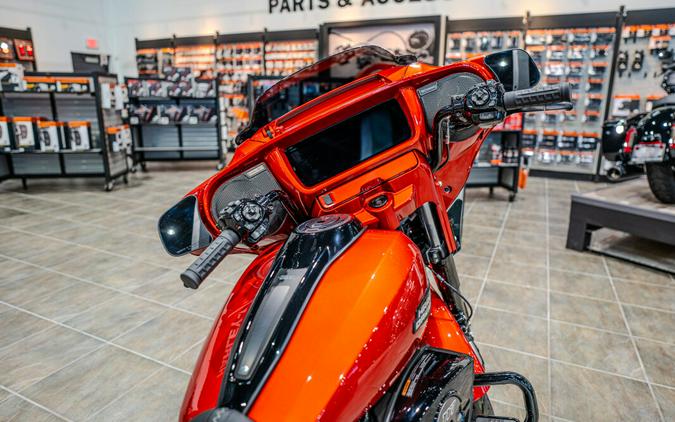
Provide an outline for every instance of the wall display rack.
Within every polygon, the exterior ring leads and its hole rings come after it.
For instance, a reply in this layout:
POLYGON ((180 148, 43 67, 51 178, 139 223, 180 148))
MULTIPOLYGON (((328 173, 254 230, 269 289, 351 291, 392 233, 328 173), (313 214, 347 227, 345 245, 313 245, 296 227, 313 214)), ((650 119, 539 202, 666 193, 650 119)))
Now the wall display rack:
POLYGON ((424 17, 371 20, 323 23, 320 28, 320 57, 325 57, 350 48, 371 44, 376 44, 397 54, 415 54, 421 61, 431 64, 441 64, 440 38, 441 16, 426 16, 424 17))
POLYGON ((36 71, 37 67, 33 42, 31 28, 21 29, 16 29, 0 27, 0 64, 18 63, 22 65, 25 71, 36 71))
MULTIPOLYGON (((218 169, 225 165, 225 157, 220 128, 218 100, 215 94, 215 85, 210 91, 212 95, 199 97, 183 95, 171 95, 171 87, 175 87, 176 83, 165 79, 151 78, 125 78, 126 85, 129 87, 128 120, 131 127, 134 146, 134 159, 144 170, 148 161, 209 160, 219 160, 218 169)), ((213 86, 216 81, 210 81, 213 86)))
POLYGON ((34 178, 75 177, 104 177, 106 190, 112 190, 115 180, 121 177, 126 181, 130 168, 128 158, 131 146, 130 137, 121 117, 121 104, 116 74, 26 72, 22 86, 12 91, 0 91, 0 120, 8 136, 8 142, 0 144, 0 179, 18 178, 27 188, 27 179, 34 178))
MULTIPOLYGON (((249 110, 252 105, 251 99, 248 95, 249 78, 267 75, 274 77, 286 76, 318 60, 318 31, 311 29, 306 30, 271 31, 237 34, 217 34, 216 39, 216 55, 218 78, 218 90, 220 103, 223 138, 227 139, 231 150, 234 146, 232 141, 236 135, 249 121, 249 110)), ((259 79, 256 84, 262 83, 259 79)))
POLYGON ((174 66, 174 60, 175 52, 173 38, 163 38, 165 39, 145 40, 135 40, 136 50, 136 59, 138 74, 141 76, 162 77, 165 68, 169 68, 174 66))
POLYGON ((595 176, 600 158, 600 142, 602 124, 606 116, 607 103, 606 99, 611 89, 612 75, 611 71, 617 42, 616 34, 620 32, 621 13, 607 12, 570 15, 546 16, 528 16, 526 26, 525 47, 542 71, 543 84, 570 83, 574 109, 567 112, 526 113, 524 117, 523 145, 527 154, 532 154, 530 165, 534 173, 569 173, 573 175, 586 175, 589 179, 595 176))
POLYGON ((505 49, 516 48, 523 48, 524 38, 524 26, 522 17, 505 17, 499 18, 460 20, 446 20, 445 64, 468 59, 475 56, 488 54, 505 49))
POLYGON ((611 118, 620 117, 625 117, 640 111, 647 111, 651 109, 651 102, 665 96, 665 91, 661 88, 662 76, 662 64, 671 60, 675 49, 675 8, 669 9, 659 9, 630 11, 626 13, 621 33, 621 39, 614 76, 611 105, 609 114, 611 118))
POLYGON ((183 68, 190 68, 195 79, 215 79, 216 71, 216 53, 215 36, 211 35, 205 36, 181 37, 174 37, 173 42, 175 54, 174 55, 173 67, 178 69, 183 68))

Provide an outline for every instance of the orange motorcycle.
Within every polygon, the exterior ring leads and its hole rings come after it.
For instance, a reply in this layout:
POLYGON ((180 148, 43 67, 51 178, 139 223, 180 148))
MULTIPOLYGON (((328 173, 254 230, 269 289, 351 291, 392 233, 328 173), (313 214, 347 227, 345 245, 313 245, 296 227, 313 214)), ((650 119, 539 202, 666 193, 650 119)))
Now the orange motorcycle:
POLYGON ((525 377, 513 372, 486 373, 470 327, 472 309, 462 293, 453 255, 460 249, 464 186, 477 153, 491 129, 510 113, 571 107, 567 85, 534 88, 541 75, 525 50, 510 50, 441 67, 418 63, 414 56, 397 56, 378 47, 368 46, 343 51, 320 61, 278 82, 256 100, 249 125, 237 136, 238 147, 230 164, 193 190, 159 219, 159 230, 164 247, 172 256, 192 253, 199 257, 180 277, 186 287, 196 289, 229 253, 257 254, 226 301, 201 352, 186 393, 180 416, 181 421, 484 421, 514 420, 494 415, 487 393, 491 385, 514 384, 522 390, 528 421, 539 420, 535 392, 525 377))

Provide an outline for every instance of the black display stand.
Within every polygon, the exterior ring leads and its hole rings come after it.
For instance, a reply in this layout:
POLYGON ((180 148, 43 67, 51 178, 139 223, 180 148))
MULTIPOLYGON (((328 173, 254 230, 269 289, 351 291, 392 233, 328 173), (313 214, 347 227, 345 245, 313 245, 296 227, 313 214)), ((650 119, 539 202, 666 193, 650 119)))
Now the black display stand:
MULTIPOLYGON (((203 105, 215 108, 217 118, 215 122, 194 122, 194 123, 166 121, 158 122, 140 122, 130 124, 134 143, 134 163, 139 164, 144 171, 148 162, 157 161, 210 160, 219 160, 218 169, 224 168, 225 162, 225 153, 223 149, 220 126, 220 113, 216 97, 199 98, 195 97, 139 97, 129 96, 129 104, 137 106, 144 105, 150 106, 191 105, 196 106, 203 105)), ((126 82, 131 79, 137 80, 145 78, 125 78, 126 82)))
POLYGON ((103 108, 101 100, 101 84, 117 84, 117 76, 112 74, 28 72, 26 76, 65 77, 82 77, 91 78, 94 90, 90 92, 77 93, 61 92, 30 92, 24 91, 0 92, 0 115, 12 117, 17 116, 27 116, 46 117, 54 121, 85 120, 91 122, 92 130, 91 149, 82 151, 62 150, 57 152, 12 150, 0 152, 0 180, 11 179, 21 179, 24 187, 27 188, 27 178, 104 177, 106 191, 112 190, 116 179, 122 177, 125 183, 130 169, 125 151, 113 151, 105 130, 123 124, 119 110, 103 108))
MULTIPOLYGON (((502 151, 513 151, 516 155, 509 160, 511 162, 496 163, 492 163, 488 160, 480 160, 473 165, 466 186, 468 188, 489 188, 491 196, 495 187, 502 188, 509 192, 509 202, 514 201, 518 191, 520 173, 522 162, 522 157, 520 151, 520 131, 512 130, 504 130, 500 131, 493 131, 489 136, 499 137, 502 151)), ((486 140, 481 147, 482 151, 490 146, 486 140)))
MULTIPOLYGON (((394 31, 396 26, 416 24, 432 24, 434 27, 434 36, 435 44, 431 51, 433 58, 432 64, 438 65, 442 63, 441 56, 441 16, 438 15, 434 16, 429 16, 406 18, 383 19, 355 21, 333 22, 324 23, 320 27, 320 41, 319 56, 323 58, 331 54, 329 47, 329 37, 331 32, 342 29, 350 29, 374 27, 391 27, 387 30, 394 31)), ((375 40, 371 44, 378 44, 375 40)), ((352 48, 358 45, 351 45, 352 48)), ((401 54, 407 54, 402 51, 401 54)))
POLYGON ((675 246, 675 209, 671 206, 660 203, 654 198, 645 179, 638 179, 595 191, 581 194, 572 194, 572 201, 566 247, 580 251, 588 249, 593 231, 602 228, 607 228, 627 233, 644 238, 675 246))

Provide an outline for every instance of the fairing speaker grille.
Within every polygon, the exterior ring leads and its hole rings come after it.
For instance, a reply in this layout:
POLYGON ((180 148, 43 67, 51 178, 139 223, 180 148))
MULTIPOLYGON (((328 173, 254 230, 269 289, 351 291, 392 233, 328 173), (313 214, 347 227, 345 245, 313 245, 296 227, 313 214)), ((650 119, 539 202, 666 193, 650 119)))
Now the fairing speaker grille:
POLYGON ((265 164, 260 164, 238 175, 227 181, 220 186, 213 197, 211 213, 217 219, 219 211, 223 209, 227 204, 238 199, 248 198, 252 198, 258 195, 263 195, 274 190, 281 190, 280 186, 269 171, 265 164))

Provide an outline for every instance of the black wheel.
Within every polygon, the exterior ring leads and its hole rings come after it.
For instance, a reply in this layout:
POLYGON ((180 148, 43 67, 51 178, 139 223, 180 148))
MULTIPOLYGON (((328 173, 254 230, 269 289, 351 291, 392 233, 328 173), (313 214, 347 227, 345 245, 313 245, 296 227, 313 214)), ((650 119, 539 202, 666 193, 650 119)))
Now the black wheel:
POLYGON ((659 201, 669 204, 675 204, 675 171, 671 162, 665 162, 663 163, 650 163, 646 165, 647 176, 650 188, 653 193, 659 201))
POLYGON ((487 394, 485 394, 478 400, 473 403, 473 413, 474 417, 477 416, 495 416, 494 411, 490 400, 487 394))
POLYGON ((128 184, 129 183, 128 176, 125 174, 123 177, 123 182, 124 184, 128 184))
POLYGON ((516 197, 516 194, 514 193, 510 193, 509 196, 508 201, 510 202, 514 202, 516 197))
POLYGON ((114 181, 110 181, 105 183, 104 188, 105 191, 108 192, 112 191, 114 187, 114 181))

